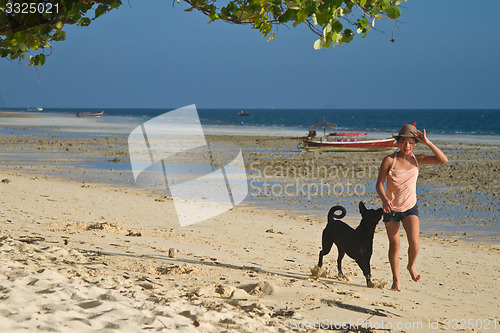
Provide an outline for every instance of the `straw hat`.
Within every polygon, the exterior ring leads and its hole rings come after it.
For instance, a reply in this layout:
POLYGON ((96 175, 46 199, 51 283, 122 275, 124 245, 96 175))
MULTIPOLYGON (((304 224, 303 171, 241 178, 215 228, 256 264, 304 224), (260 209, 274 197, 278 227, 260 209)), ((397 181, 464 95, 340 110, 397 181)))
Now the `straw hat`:
POLYGON ((399 140, 400 137, 405 137, 414 138, 416 142, 419 142, 418 132, 415 126, 414 125, 406 124, 402 126, 397 136, 393 135, 393 137, 397 140, 399 140))

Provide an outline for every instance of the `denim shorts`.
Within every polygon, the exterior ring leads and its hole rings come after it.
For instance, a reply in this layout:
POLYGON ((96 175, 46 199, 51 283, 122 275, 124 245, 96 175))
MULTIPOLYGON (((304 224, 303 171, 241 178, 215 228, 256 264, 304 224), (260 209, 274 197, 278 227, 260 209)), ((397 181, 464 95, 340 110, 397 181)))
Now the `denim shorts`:
POLYGON ((414 204, 416 205, 412 208, 404 212, 396 212, 392 211, 388 213, 384 213, 383 216, 383 222, 398 222, 402 220, 404 218, 408 216, 417 216, 417 218, 419 213, 418 210, 418 204, 414 204))

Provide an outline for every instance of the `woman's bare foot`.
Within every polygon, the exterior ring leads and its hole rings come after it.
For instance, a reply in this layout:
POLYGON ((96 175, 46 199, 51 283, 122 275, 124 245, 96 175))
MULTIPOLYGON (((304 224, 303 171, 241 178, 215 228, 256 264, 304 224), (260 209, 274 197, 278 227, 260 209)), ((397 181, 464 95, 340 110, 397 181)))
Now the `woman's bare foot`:
POLYGON ((421 277, 416 271, 414 267, 412 267, 408 266, 407 268, 411 276, 412 280, 416 282, 420 281, 421 277))
POLYGON ((390 289, 392 291, 401 291, 400 287, 400 283, 399 279, 397 279, 393 278, 393 283, 390 289))

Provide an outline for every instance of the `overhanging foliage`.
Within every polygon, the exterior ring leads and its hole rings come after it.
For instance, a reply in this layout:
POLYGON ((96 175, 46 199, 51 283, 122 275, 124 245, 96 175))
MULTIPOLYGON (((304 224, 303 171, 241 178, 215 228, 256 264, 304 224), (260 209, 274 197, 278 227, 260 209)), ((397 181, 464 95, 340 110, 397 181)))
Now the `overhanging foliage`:
MULTIPOLYGON (((301 24, 307 25, 318 38, 314 43, 314 49, 332 48, 336 45, 351 42, 356 33, 364 37, 373 27, 377 19, 389 19, 396 20, 400 15, 399 5, 404 0, 233 0, 229 1, 213 0, 181 0, 190 5, 189 11, 197 10, 207 16, 211 22, 219 20, 235 24, 247 24, 260 31, 262 35, 270 40, 276 37, 275 30, 277 26, 290 24, 295 27, 301 24)), ((92 21, 106 13, 121 6, 123 1, 117 0, 94 1, 90 0, 58 0, 37 0, 24 1, 0 0, 0 56, 12 59, 27 60, 29 65, 41 66, 45 63, 47 50, 52 51, 52 42, 65 40, 64 26, 74 24, 84 27, 90 25, 92 21), (27 56, 32 51, 38 54, 27 56)))

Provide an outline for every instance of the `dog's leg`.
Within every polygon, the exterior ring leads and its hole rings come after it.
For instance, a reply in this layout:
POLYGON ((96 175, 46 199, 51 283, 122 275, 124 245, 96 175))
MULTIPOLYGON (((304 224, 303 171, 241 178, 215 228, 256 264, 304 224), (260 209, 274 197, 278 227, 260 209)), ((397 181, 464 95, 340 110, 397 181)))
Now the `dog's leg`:
POLYGON ((373 288, 374 286, 373 282, 371 280, 370 257, 363 256, 363 257, 356 261, 358 265, 361 269, 366 279, 367 285, 368 287, 373 288))
POLYGON ((322 267, 323 263, 323 256, 328 254, 330 252, 331 248, 333 245, 333 240, 329 237, 327 229, 326 228, 323 232, 322 239, 322 249, 319 254, 319 258, 318 265, 320 267, 322 267))
POLYGON ((330 244, 330 248, 327 248, 326 251, 324 247, 319 253, 319 257, 318 264, 319 267, 322 267, 323 263, 323 256, 328 254, 330 252, 331 246, 330 244))
POLYGON ((322 249, 319 253, 319 257, 318 266, 321 267, 322 267, 323 263, 323 251, 322 249))
POLYGON ((338 249, 337 267, 338 269, 338 277, 344 278, 345 277, 342 271, 341 265, 343 257, 344 257, 345 253, 344 251, 337 247, 338 249))

